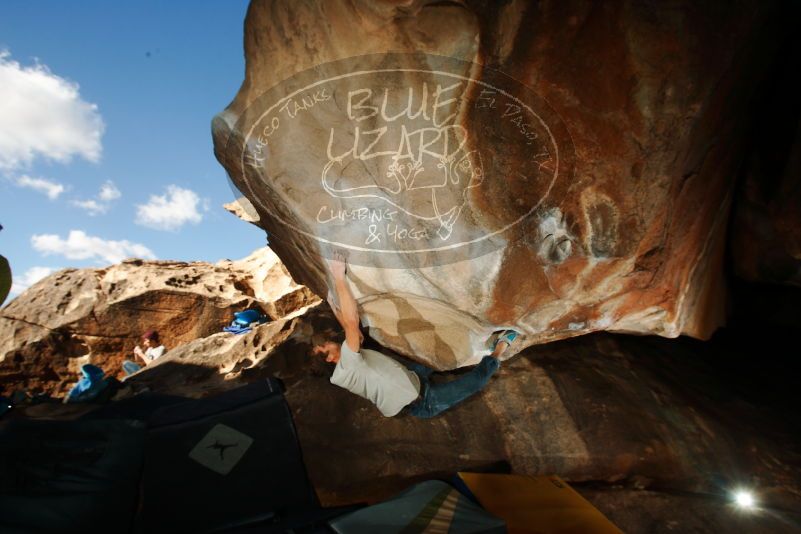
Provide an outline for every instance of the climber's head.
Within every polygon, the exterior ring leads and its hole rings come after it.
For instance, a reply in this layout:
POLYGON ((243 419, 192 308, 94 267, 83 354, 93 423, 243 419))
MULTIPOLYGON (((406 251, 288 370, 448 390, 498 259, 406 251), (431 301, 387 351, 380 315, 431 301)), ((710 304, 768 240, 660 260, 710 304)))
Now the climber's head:
POLYGON ((315 346, 312 352, 316 355, 325 355, 325 361, 331 363, 338 363, 341 355, 341 343, 331 340, 329 340, 315 346))
POLYGON ((341 345, 345 339, 344 331, 333 328, 322 328, 314 333, 311 337, 310 341, 313 348, 312 353, 315 355, 321 355, 325 356, 325 361, 334 364, 338 363, 340 358, 341 345))
POLYGON ((157 331, 153 330, 148 330, 142 335, 142 339, 146 347, 155 347, 159 345, 159 335, 157 331))

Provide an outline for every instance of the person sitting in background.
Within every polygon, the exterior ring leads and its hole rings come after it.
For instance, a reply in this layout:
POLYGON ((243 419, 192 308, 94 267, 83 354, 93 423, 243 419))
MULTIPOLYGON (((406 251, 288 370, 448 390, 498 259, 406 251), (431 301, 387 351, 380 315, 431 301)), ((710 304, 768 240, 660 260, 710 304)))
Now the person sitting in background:
MULTIPOLYGON (((134 349, 134 354, 144 362, 144 366, 161 357, 166 351, 164 345, 160 344, 158 332, 154 330, 149 330, 142 335, 145 350, 143 351, 141 347, 137 345, 134 349)), ((122 365, 123 370, 125 371, 126 375, 130 375, 140 370, 143 366, 131 360, 125 360, 122 365)))

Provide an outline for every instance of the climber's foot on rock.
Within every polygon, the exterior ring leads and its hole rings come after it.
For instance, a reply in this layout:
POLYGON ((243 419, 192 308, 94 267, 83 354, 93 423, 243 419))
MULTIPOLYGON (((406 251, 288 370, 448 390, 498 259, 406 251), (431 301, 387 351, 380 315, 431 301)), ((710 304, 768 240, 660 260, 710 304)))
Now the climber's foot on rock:
POLYGON ((493 351, 491 355, 496 358, 500 357, 503 353, 512 343, 517 337, 518 333, 512 330, 507 330, 500 333, 493 346, 493 351))

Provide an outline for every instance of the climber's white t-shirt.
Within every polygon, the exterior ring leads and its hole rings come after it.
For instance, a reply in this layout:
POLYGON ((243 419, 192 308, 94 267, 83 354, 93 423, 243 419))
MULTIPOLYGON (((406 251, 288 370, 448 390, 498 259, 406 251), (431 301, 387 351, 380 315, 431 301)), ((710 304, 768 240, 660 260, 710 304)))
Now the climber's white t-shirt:
POLYGON ((156 359, 162 356, 166 350, 164 346, 162 345, 157 347, 149 347, 145 352, 145 358, 151 362, 156 359))
POLYGON ((395 416, 407 405, 416 400, 420 390, 420 381, 417 375, 395 360, 379 352, 362 348, 360 352, 353 352, 344 341, 341 347, 340 359, 330 379, 331 383, 373 402, 382 414, 387 417, 395 416))

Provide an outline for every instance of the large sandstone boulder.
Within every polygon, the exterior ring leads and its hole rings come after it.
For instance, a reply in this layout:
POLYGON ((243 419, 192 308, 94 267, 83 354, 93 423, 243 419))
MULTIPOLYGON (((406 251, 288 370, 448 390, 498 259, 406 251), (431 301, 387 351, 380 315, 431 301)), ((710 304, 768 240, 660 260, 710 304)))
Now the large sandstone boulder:
POLYGON ((41 280, 0 310, 0 382, 10 390, 22 388, 60 394, 75 381, 80 364, 91 363, 99 366, 112 376, 119 374, 121 362, 127 358, 134 359, 132 352, 144 330, 155 329, 160 332, 162 341, 169 349, 218 332, 233 319, 233 312, 252 307, 259 308, 273 320, 286 316, 317 300, 306 288, 295 283, 270 248, 262 248, 240 261, 225 260, 218 263, 128 260, 103 269, 65 269, 41 280))
POLYGON ((349 254, 352 287, 359 301, 362 321, 383 345, 442 369, 472 364, 488 351, 487 340, 493 331, 511 327, 524 334, 519 348, 600 330, 707 338, 724 320, 723 256, 732 190, 743 158, 753 96, 774 54, 775 37, 786 32, 778 4, 744 0, 734 9, 719 3, 682 1, 671 3, 545 1, 473 2, 342 0, 325 1, 253 0, 245 24, 246 78, 232 103, 212 121, 215 154, 248 202, 240 207, 247 220, 269 231, 271 244, 296 279, 324 297, 332 285, 324 261, 336 249, 349 254))

